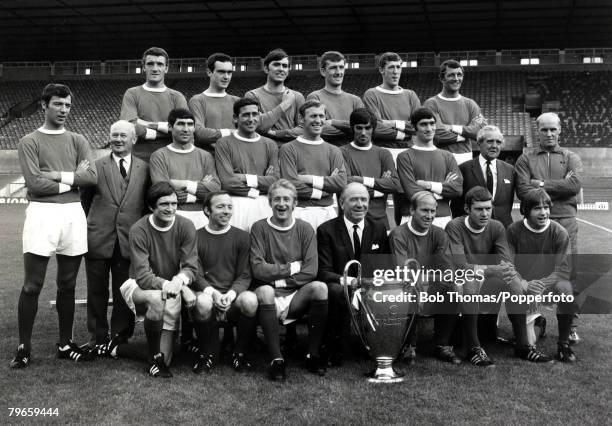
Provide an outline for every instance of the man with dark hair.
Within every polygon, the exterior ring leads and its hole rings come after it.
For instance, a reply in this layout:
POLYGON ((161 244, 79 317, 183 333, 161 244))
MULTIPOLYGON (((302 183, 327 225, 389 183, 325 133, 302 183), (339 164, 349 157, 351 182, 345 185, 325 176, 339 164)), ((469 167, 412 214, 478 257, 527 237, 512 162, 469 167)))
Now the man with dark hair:
MULTIPOLYGON (((449 222, 445 229, 449 239, 449 250, 456 270, 462 272, 465 277, 465 282, 462 286, 462 294, 467 295, 475 295, 479 294, 496 295, 503 291, 509 291, 503 280, 503 269, 500 265, 502 261, 511 262, 511 256, 507 241, 503 224, 496 220, 491 218, 493 208, 492 203, 493 196, 488 190, 480 186, 474 186, 465 195, 465 210, 466 215, 456 218, 449 222), (467 279, 468 271, 474 271, 473 279, 467 279)), ((478 336, 478 323, 479 313, 489 313, 490 309, 496 312, 498 307, 494 304, 480 304, 480 312, 478 303, 466 303, 461 305, 463 317, 461 321, 467 350, 466 359, 476 366, 486 367, 494 365, 482 347, 478 336)), ((515 329, 519 325, 521 318, 514 314, 515 308, 506 303, 510 319, 515 329)))
POLYGON ((437 122, 435 141, 436 146, 452 153, 459 165, 472 159, 472 148, 471 141, 476 139, 477 133, 487 123, 475 101, 459 94, 463 79, 464 71, 460 63, 454 60, 447 60, 440 65, 439 78, 442 84, 442 91, 437 95, 426 100, 423 106, 428 108, 435 114, 437 122))
POLYGON ((315 229, 322 223, 338 215, 333 205, 333 194, 341 191, 346 184, 346 171, 342 154, 339 149, 320 138, 325 118, 325 106, 318 101, 310 100, 301 106, 299 112, 303 122, 303 135, 282 146, 279 153, 279 160, 281 171, 281 177, 289 180, 297 189, 299 203, 295 209, 296 217, 306 221, 315 229))
POLYGON ((193 137, 195 126, 194 115, 188 109, 173 109, 168 116, 168 124, 172 137, 172 143, 158 150, 151 155, 150 164, 151 182, 155 183, 163 181, 171 183, 177 193, 179 204, 177 214, 187 217, 193 222, 198 230, 208 222, 201 208, 201 204, 209 192, 221 190, 221 186, 216 174, 214 159, 211 154, 193 145, 193 137))
POLYGON ((282 381, 286 379, 285 362, 280 350, 279 337, 279 319, 286 325, 308 313, 308 352, 306 356, 306 367, 310 372, 320 375, 325 375, 326 367, 320 356, 319 350, 325 330, 328 311, 328 296, 326 284, 316 280, 318 264, 315 233, 310 225, 298 218, 294 218, 293 211, 298 202, 296 189, 292 183, 285 179, 280 179, 271 185, 268 195, 273 213, 272 217, 255 222, 251 230, 251 254, 250 259, 253 277, 257 286, 255 290, 258 302, 258 317, 271 361, 268 371, 270 379, 274 381, 282 381))
POLYGON ((23 137, 18 144, 18 154, 21 171, 24 177, 29 203, 23 230, 24 284, 20 294, 18 307, 19 344, 10 366, 15 369, 28 367, 31 357, 31 337, 38 306, 38 299, 43 286, 50 256, 55 252, 57 260, 57 308, 59 323, 59 338, 57 358, 78 361, 90 360, 89 356, 72 341, 76 280, 82 255, 87 252, 87 222, 79 197, 78 188, 95 185, 97 176, 89 143, 83 136, 66 130, 64 126, 72 105, 72 93, 67 86, 59 84, 49 84, 43 90, 41 103, 44 115, 44 124, 35 131, 23 137))
MULTIPOLYGON (((391 252, 396 258, 396 265, 403 265, 407 259, 416 259, 422 269, 427 269, 444 271, 450 268, 451 264, 447 254, 448 250, 448 238, 443 229, 434 224, 437 202, 433 192, 427 191, 418 191, 411 196, 410 203, 410 215, 405 223, 393 229, 389 236, 391 252)), ((458 317, 456 303, 451 302, 447 293, 455 288, 452 281, 445 281, 443 275, 438 280, 430 282, 431 277, 425 277, 415 285, 428 284, 427 292, 442 295, 444 301, 428 307, 429 311, 434 314, 434 334, 435 354, 440 360, 454 364, 458 364, 462 361, 455 353, 450 342, 458 317)), ((417 324, 415 320, 409 334, 403 360, 411 365, 416 360, 417 324)))
MULTIPOLYGON (((516 172, 512 166, 498 158, 504 145, 504 137, 497 126, 487 125, 478 131, 477 140, 480 153, 478 157, 460 164, 459 168, 463 177, 463 191, 465 195, 472 187, 479 186, 487 188, 492 195, 492 218, 500 221, 506 229, 512 222, 512 210, 516 179, 516 172)), ((462 216, 465 212, 465 202, 462 196, 451 200, 451 209, 454 217, 462 216)))
POLYGON ((304 102, 304 97, 301 93, 287 88, 284 83, 289 74, 290 62, 288 54, 283 49, 274 49, 267 54, 263 61, 263 69, 267 76, 266 84, 256 89, 246 92, 245 97, 254 99, 258 101, 262 110, 259 131, 280 143, 294 139, 301 134, 299 123, 299 108, 304 102))
MULTIPOLYGON (((510 249, 514 257, 513 261, 514 265, 506 264, 505 277, 509 285, 518 288, 527 294, 547 294, 552 293, 565 296, 566 301, 562 301, 557 304, 557 315, 559 334, 557 357, 564 362, 575 362, 576 357, 569 344, 569 339, 575 307, 573 303, 573 290, 570 281, 570 258, 571 250, 570 241, 567 231, 558 223, 550 220, 552 202, 550 197, 542 187, 522 194, 520 210, 525 219, 514 223, 507 229, 507 236, 510 249), (572 302, 566 300, 572 297, 572 302)), ((529 346, 526 338, 517 336, 516 354, 533 362, 529 353, 536 351, 535 346, 529 346)), ((526 334, 526 321, 522 321, 524 325, 526 334)), ((549 357, 543 355, 548 362, 549 357)))
MULTIPOLYGON (((195 373, 205 372, 210 373, 219 354, 219 325, 225 322, 237 327, 237 339, 235 351, 232 356, 232 367, 237 371, 249 370, 251 366, 246 354, 250 337, 255 334, 257 305, 257 298, 254 293, 248 290, 251 283, 251 277, 249 260, 250 238, 248 233, 230 225, 233 209, 232 200, 227 192, 221 191, 209 193, 202 208, 209 220, 208 224, 197 232, 197 246, 199 265, 197 279, 195 284, 197 300, 194 313, 199 344, 199 355, 193 367, 195 373)), ((226 327, 224 332, 233 334, 233 327, 226 327)))
MULTIPOLYGON (((178 325, 182 299, 187 309, 195 306, 196 298, 189 286, 194 282, 197 272, 196 232, 192 221, 175 214, 178 202, 176 192, 169 182, 159 182, 152 185, 147 192, 146 203, 152 213, 138 220, 131 228, 129 236, 131 260, 130 277, 120 288, 123 298, 135 315, 145 310, 144 325, 148 346, 149 376, 166 378, 173 377, 168 367, 172 361, 173 353, 174 335, 178 325)), ((107 346, 107 353, 115 358, 126 354, 125 341, 119 336, 112 339, 107 346)))
POLYGON ((330 360, 333 365, 341 365, 345 355, 348 355, 348 339, 350 335, 349 313, 342 286, 350 283, 342 283, 342 276, 345 265, 352 259, 362 260, 362 256, 373 254, 390 254, 389 244, 386 229, 383 222, 375 220, 367 216, 370 200, 368 187, 358 182, 351 182, 345 187, 340 196, 339 201, 343 214, 322 224, 317 230, 318 257, 319 261, 318 279, 326 283, 328 288, 329 306, 329 315, 326 345, 330 353, 330 360))
POLYGON ((382 125, 396 128, 397 132, 395 141, 384 140, 375 138, 373 143, 390 149, 395 160, 399 153, 410 146, 409 140, 414 131, 409 125, 411 113, 421 105, 419 98, 414 91, 400 87, 399 83, 402 70, 402 59, 397 53, 387 52, 380 55, 378 66, 382 79, 382 84, 376 87, 368 89, 363 96, 363 101, 366 107, 375 115, 377 119, 382 120, 382 125))
POLYGON ((387 214, 387 200, 388 194, 396 194, 400 188, 400 184, 395 165, 391 153, 387 150, 372 144, 372 136, 377 127, 377 120, 370 111, 364 108, 353 110, 350 116, 350 125, 354 135, 354 139, 351 143, 340 148, 347 168, 348 182, 356 182, 363 183, 368 189, 370 202, 368 210, 368 217, 375 221, 381 222, 389 229, 387 214))
MULTIPOLYGON (((522 200, 529 191, 535 188, 543 188, 549 195, 553 203, 550 212, 550 218, 563 226, 569 235, 571 250, 571 280, 574 286, 577 277, 578 263, 578 227, 576 219, 577 209, 577 196, 580 192, 583 169, 580 157, 575 153, 559 146, 559 138, 561 131, 561 123, 558 115, 551 112, 540 114, 536 121, 540 143, 539 148, 526 152, 520 156, 516 163, 517 183, 517 196, 522 200)), ((577 343, 579 339, 574 321, 570 338, 571 343, 577 343)))
POLYGON ((142 216, 145 210, 145 197, 149 184, 149 172, 147 163, 131 155, 136 138, 134 124, 121 120, 111 125, 109 139, 112 153, 99 159, 95 162, 98 178, 96 186, 85 188, 81 193, 82 204, 87 215, 88 231, 88 252, 85 257, 85 262, 87 277, 87 323, 96 354, 101 355, 108 340, 109 327, 107 319, 107 307, 109 295, 109 271, 112 275, 112 289, 113 305, 110 332, 111 337, 120 336, 127 339, 132 336, 134 329, 134 316, 121 296, 119 288, 129 278, 130 256, 128 236, 130 227, 142 216))
POLYGON ((416 193, 423 190, 431 192, 437 201, 437 210, 434 221, 437 226, 444 228, 451 219, 449 200, 461 196, 463 179, 453 155, 448 152, 436 148, 433 143, 436 126, 436 120, 434 114, 426 108, 418 108, 411 116, 411 122, 416 130, 415 144, 398 156, 397 161, 398 174, 404 193, 404 197, 400 210, 402 218, 401 223, 405 222, 408 218, 406 203, 416 193))
POLYGON ((231 81, 233 70, 233 64, 231 58, 223 53, 214 53, 207 58, 207 74, 210 80, 208 88, 204 92, 194 95, 189 101, 189 107, 195 118, 195 130, 194 137, 196 146, 213 152, 215 144, 221 137, 229 136, 234 129, 233 114, 233 105, 239 99, 237 96, 229 95, 226 91, 231 81))
POLYGON ((138 140, 134 150, 134 155, 139 158, 148 161, 152 152, 164 146, 171 141, 167 120, 168 113, 174 108, 187 108, 186 98, 179 92, 165 86, 165 76, 169 69, 169 58, 166 50, 156 47, 151 47, 144 52, 142 62, 146 80, 143 85, 130 88, 124 94, 121 108, 120 119, 135 123, 138 140))
POLYGON ((231 194, 234 207, 231 221, 232 225, 248 232, 252 224, 258 220, 269 217, 271 212, 267 197, 267 192, 270 185, 279 178, 278 149, 275 142, 256 133, 260 120, 259 104, 256 100, 249 98, 242 98, 234 104, 234 119, 237 129, 231 135, 220 139, 215 153, 217 170, 222 187, 231 194))

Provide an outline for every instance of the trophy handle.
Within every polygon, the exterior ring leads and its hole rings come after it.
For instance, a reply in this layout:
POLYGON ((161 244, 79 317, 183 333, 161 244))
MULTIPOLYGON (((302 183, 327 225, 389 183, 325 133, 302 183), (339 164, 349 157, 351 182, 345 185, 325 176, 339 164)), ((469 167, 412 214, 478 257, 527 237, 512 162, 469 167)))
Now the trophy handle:
POLYGON ((357 260, 351 260, 345 265, 343 273, 343 277, 344 283, 343 288, 347 306, 348 311, 350 315, 351 322, 357 333, 365 348, 369 351, 370 349, 365 339, 362 335, 361 331, 359 327, 359 323, 355 312, 352 306, 351 294, 349 290, 349 286, 348 281, 348 274, 350 269, 353 265, 357 265, 358 270, 356 290, 359 290, 362 279, 362 267, 361 263, 357 260))

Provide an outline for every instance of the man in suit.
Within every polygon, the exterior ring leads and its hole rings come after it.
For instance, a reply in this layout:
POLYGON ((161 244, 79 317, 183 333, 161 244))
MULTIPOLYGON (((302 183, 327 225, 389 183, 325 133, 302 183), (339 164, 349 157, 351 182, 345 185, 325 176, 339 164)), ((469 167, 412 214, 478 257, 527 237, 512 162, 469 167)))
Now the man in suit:
POLYGON ((352 182, 347 185, 342 192, 339 201, 343 215, 323 223, 317 230, 318 256, 319 262, 318 279, 327 284, 329 301, 328 326, 326 337, 326 343, 330 352, 330 360, 333 365, 341 366, 349 335, 349 316, 348 307, 344 298, 342 286, 348 284, 343 282, 342 275, 346 263, 352 260, 362 260, 364 255, 373 254, 390 254, 389 244, 385 224, 380 221, 376 221, 366 216, 370 199, 366 186, 357 182, 352 182))
MULTIPOLYGON (((463 177, 463 195, 476 186, 481 186, 488 189, 493 196, 492 218, 501 222, 506 229, 512 222, 511 214, 514 197, 516 178, 516 172, 512 166, 498 158, 504 145, 504 138, 499 128, 493 125, 486 125, 477 133, 477 141, 480 151, 480 155, 472 160, 463 163, 459 167, 463 177)), ((451 208, 454 218, 465 214, 464 206, 465 201, 463 196, 451 201, 451 208)))
POLYGON ((130 254, 128 237, 129 229, 143 214, 145 207, 145 196, 149 180, 148 164, 132 155, 132 148, 137 138, 133 123, 121 120, 111 126, 109 139, 112 153, 97 160, 95 165, 98 173, 97 185, 82 191, 82 202, 87 215, 89 251, 86 256, 87 292, 87 317, 88 329, 97 354, 103 354, 102 348, 108 341, 107 303, 109 294, 108 284, 110 271, 112 277, 113 308, 110 329, 112 337, 119 336, 124 339, 131 337, 134 327, 134 315, 127 306, 118 288, 129 278, 130 254))

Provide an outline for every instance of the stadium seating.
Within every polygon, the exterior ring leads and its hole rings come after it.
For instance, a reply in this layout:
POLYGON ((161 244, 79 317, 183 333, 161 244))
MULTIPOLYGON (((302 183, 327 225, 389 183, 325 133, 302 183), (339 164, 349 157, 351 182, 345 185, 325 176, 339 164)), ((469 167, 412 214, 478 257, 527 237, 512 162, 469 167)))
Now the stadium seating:
MULTIPOLYGON (((611 116, 612 94, 612 71, 557 71, 539 72, 520 70, 479 71, 475 68, 467 68, 462 94, 472 98, 478 103, 489 123, 498 125, 505 135, 524 136, 528 146, 533 145, 535 125, 533 119, 514 104, 513 100, 520 99, 529 91, 537 91, 545 103, 559 104, 559 112, 563 120, 563 142, 569 146, 603 146, 612 147, 612 120, 611 116)), ((140 75, 130 78, 100 79, 71 79, 63 82, 70 86, 74 93, 73 109, 67 127, 85 135, 95 148, 106 145, 108 126, 119 117, 122 96, 126 89, 142 83, 140 75)), ((0 81, 0 114, 5 112, 13 105, 22 101, 37 98, 46 81, 0 81)), ((0 120, 0 149, 16 149, 18 140, 41 124, 43 115, 40 111, 30 117, 15 119, 6 124, 0 120)), ((440 92, 440 84, 433 73, 404 72, 401 82, 402 87, 413 89, 422 101, 440 92)), ((345 91, 361 95, 366 89, 380 84, 380 73, 372 72, 347 73, 344 84, 345 91)), ((167 79, 168 86, 184 93, 187 99, 203 90, 207 84, 206 76, 177 77, 170 75, 167 79)), ((322 79, 317 72, 294 72, 286 83, 292 88, 306 94, 321 87, 322 79)), ((234 77, 229 92, 239 96, 265 82, 263 74, 242 76, 237 73, 234 77)))

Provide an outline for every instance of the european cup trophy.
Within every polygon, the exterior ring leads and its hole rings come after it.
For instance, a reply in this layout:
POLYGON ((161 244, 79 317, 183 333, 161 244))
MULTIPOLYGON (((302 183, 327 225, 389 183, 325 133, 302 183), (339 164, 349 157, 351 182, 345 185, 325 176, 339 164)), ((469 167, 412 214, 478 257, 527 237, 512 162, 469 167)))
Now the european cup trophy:
MULTIPOLYGON (((379 383, 392 383, 404 381, 403 375, 395 371, 392 364, 403 348, 412 323, 418 311, 418 297, 416 287, 408 281, 363 279, 361 263, 355 259, 346 264, 344 271, 344 292, 350 314, 352 324, 369 354, 376 363, 376 368, 368 376, 368 382, 379 383), (356 282, 348 286, 349 269, 356 265, 358 271, 356 282)), ((410 268, 420 268, 418 262, 410 258, 404 265, 410 268)))

